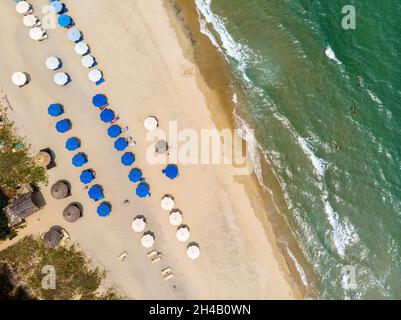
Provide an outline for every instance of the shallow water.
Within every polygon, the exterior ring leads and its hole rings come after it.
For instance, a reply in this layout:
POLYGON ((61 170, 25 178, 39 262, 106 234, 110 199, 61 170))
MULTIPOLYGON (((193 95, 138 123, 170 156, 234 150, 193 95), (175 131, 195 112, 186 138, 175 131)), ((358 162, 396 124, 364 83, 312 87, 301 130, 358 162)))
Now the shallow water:
POLYGON ((261 159, 259 175, 266 187, 275 191, 264 176, 264 161, 272 167, 285 195, 285 202, 275 201, 284 212, 288 208, 287 219, 305 256, 311 265, 318 280, 317 287, 321 298, 401 298, 401 195, 401 151, 399 144, 401 133, 401 60, 399 35, 401 27, 397 20, 401 13, 401 3, 395 0, 380 1, 346 1, 356 8, 356 30, 344 30, 341 24, 344 1, 276 0, 196 0, 203 31, 225 56, 230 65, 237 90, 246 103, 238 102, 235 112, 255 130, 261 153, 261 159), (358 85, 358 75, 363 78, 362 86, 358 85))

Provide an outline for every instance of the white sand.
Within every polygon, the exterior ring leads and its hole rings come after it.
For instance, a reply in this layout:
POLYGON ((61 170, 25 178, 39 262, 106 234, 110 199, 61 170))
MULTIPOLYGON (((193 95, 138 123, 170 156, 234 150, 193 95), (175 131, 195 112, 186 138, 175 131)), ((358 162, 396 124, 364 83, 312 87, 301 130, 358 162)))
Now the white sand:
MULTIPOLYGON (((125 294, 134 299, 268 299, 293 297, 283 269, 283 260, 258 219, 245 192, 243 185, 234 181, 231 166, 180 166, 180 177, 172 183, 161 174, 162 166, 147 164, 144 151, 148 147, 142 122, 147 115, 156 115, 162 128, 167 130, 168 120, 178 120, 179 128, 214 128, 202 92, 198 89, 196 76, 183 75, 182 65, 191 67, 191 63, 185 59, 161 2, 157 0, 91 0, 81 1, 65 0, 71 14, 105 75, 106 82, 98 88, 87 80, 87 70, 80 65, 80 56, 75 54, 73 44, 67 40, 66 29, 49 30, 49 39, 40 43, 29 39, 27 28, 23 26, 21 16, 15 12, 13 1, 1 1, 0 10, 3 14, 0 23, 1 32, 0 87, 6 94, 13 110, 10 114, 23 134, 31 141, 34 152, 49 146, 56 154, 57 167, 49 171, 50 186, 42 189, 48 205, 30 218, 28 224, 16 240, 29 233, 43 232, 53 224, 62 224, 93 260, 102 265, 108 273, 107 284, 116 285, 125 294), (107 126, 99 120, 99 111, 91 106, 91 96, 101 92, 108 96, 111 108, 119 115, 138 144, 131 150, 136 154, 137 162, 151 186, 152 198, 139 200, 135 197, 133 184, 128 181, 128 169, 120 164, 120 154, 113 149, 113 140, 106 136, 107 126), (80 169, 72 167, 71 158, 73 154, 64 149, 65 139, 72 134, 82 139, 82 149, 89 157, 89 168, 95 169, 98 183, 104 186, 106 198, 114 205, 112 215, 104 219, 97 217, 95 203, 89 200, 79 180, 80 169), (168 214, 160 209, 160 199, 165 192, 176 196, 177 207, 184 212, 184 223, 190 225, 191 241, 199 242, 201 249, 201 258, 193 262, 186 257, 186 244, 178 242, 175 235, 176 229, 168 223, 168 214), (153 266, 146 257, 147 250, 140 245, 140 235, 131 230, 132 219, 139 214, 145 214, 148 220, 148 229, 156 234, 156 249, 163 253, 162 260, 153 266), (54 129, 55 120, 47 116, 47 105, 55 102, 62 103, 73 124, 71 134, 60 135, 54 129), (58 87, 53 82, 53 73, 46 69, 44 62, 48 56, 57 56, 63 60, 63 70, 71 76, 73 82, 65 87, 58 87), (57 179, 68 179, 72 185, 72 196, 59 202, 49 197, 49 188, 57 179), (62 211, 67 203, 79 201, 84 207, 84 217, 74 224, 69 224, 62 219, 62 211), (10 76, 16 70, 28 72, 33 80, 21 90, 11 84, 10 76), (176 276, 166 283, 159 272, 168 265, 176 276), (118 260, 117 256, 126 250, 129 256, 123 263, 118 260), (128 204, 122 203, 128 198, 132 201, 128 204)), ((49 2, 44 0, 30 0, 40 17, 39 7, 49 2)))

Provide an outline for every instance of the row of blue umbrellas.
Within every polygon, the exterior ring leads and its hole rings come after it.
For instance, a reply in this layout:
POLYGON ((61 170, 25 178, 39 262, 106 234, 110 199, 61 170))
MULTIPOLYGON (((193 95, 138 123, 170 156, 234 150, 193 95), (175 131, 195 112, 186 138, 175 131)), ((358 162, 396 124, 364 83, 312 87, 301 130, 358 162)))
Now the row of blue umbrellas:
MULTIPOLYGON (((113 110, 104 107, 108 107, 108 101, 107 97, 103 94, 96 94, 92 99, 92 103, 94 107, 99 108, 104 108, 100 114, 100 118, 103 122, 107 123, 112 122, 115 118, 115 114, 113 110)), ((150 188, 148 184, 144 180, 142 176, 142 171, 138 168, 133 168, 130 172, 128 177, 130 181, 135 183, 140 182, 136 188, 136 195, 139 197, 145 197, 149 196, 150 192, 150 188)), ((118 151, 124 151, 128 147, 128 143, 127 138, 119 137, 122 132, 122 128, 116 124, 112 124, 107 131, 108 136, 112 138, 117 138, 114 142, 114 148, 118 151)), ((135 161, 135 155, 131 152, 125 152, 121 158, 121 163, 125 166, 131 166, 135 161)))
MULTIPOLYGON (((103 188, 99 185, 92 185, 88 191, 88 195, 92 200, 97 201, 104 199, 103 188)), ((86 154, 82 152, 73 155, 72 162, 73 166, 77 167, 81 167, 88 162, 88 158, 86 154)), ((90 168, 85 170, 80 173, 80 181, 86 185, 91 183, 95 178, 95 174, 90 168)), ((76 137, 71 137, 66 140, 65 148, 70 151, 75 151, 81 147, 81 141, 76 137)), ((56 130, 60 133, 64 133, 70 130, 72 125, 69 119, 58 120, 56 124, 56 130)), ((53 117, 57 117, 64 113, 64 110, 61 104, 55 103, 48 106, 48 114, 53 117)), ((111 204, 108 202, 102 202, 97 209, 98 216, 105 217, 111 213, 111 204)), ((127 153, 122 156, 122 163, 129 163, 135 161, 134 154, 127 153)))

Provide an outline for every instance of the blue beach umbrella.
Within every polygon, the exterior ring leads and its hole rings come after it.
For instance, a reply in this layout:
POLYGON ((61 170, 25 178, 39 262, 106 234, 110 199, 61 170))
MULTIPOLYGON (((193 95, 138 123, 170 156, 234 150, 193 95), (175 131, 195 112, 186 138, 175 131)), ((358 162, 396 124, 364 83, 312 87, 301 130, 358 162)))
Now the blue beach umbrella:
POLYGON ((88 192, 89 197, 93 200, 96 201, 102 200, 104 198, 103 189, 100 185, 95 185, 91 187, 90 188, 88 192))
POLYGON ((128 146, 127 140, 124 138, 119 138, 115 141, 114 146, 116 150, 121 151, 125 150, 128 146))
POLYGON ((172 180, 176 178, 179 174, 177 165, 173 164, 168 164, 164 170, 162 170, 162 173, 166 175, 166 177, 167 177, 172 180))
POLYGON ((114 119, 115 115, 113 110, 109 109, 105 109, 100 113, 100 117, 103 122, 108 123, 106 122, 110 122, 114 119))
POLYGON ((68 119, 64 119, 57 122, 55 127, 56 127, 57 132, 62 133, 64 133, 70 130, 71 128, 71 121, 68 119))
POLYGON ((105 217, 109 216, 109 215, 111 211, 111 204, 107 202, 104 202, 100 204, 97 209, 97 212, 100 217, 105 217))
POLYGON ((70 26, 72 22, 72 18, 68 15, 64 14, 58 17, 58 24, 63 27, 68 27, 70 26))
POLYGON ((103 94, 96 94, 92 99, 92 103, 94 106, 99 108, 104 106, 107 105, 107 97, 103 94))
POLYGON ((95 176, 93 172, 90 170, 89 169, 82 171, 82 172, 80 176, 80 181, 84 184, 88 184, 92 182, 95 178, 95 176))
POLYGON ((48 114, 51 116, 56 117, 64 113, 63 109, 61 105, 56 103, 54 104, 50 104, 48 108, 48 114))
POLYGON ((136 191, 136 195, 141 198, 148 197, 150 195, 149 190, 150 192, 150 188, 148 184, 144 182, 142 182, 137 186, 136 191))
POLYGON ((77 29, 76 28, 72 28, 68 31, 67 36, 67 37, 70 41, 77 42, 80 40, 81 40, 82 36, 81 32, 77 29))
POLYGON ((76 150, 76 149, 80 148, 80 142, 78 138, 72 137, 68 139, 67 140, 65 146, 67 150, 72 151, 76 150))
POLYGON ((131 170, 129 174, 129 179, 130 181, 135 183, 140 181, 142 177, 142 171, 140 169, 136 168, 135 168, 131 170))
POLYGON ((52 12, 55 13, 60 13, 63 9, 64 6, 62 2, 60 1, 52 1, 52 3, 50 4, 52 12))
POLYGON ((87 157, 84 153, 79 153, 73 156, 72 161, 73 166, 77 167, 81 167, 86 163, 88 162, 87 157))
POLYGON ((128 166, 132 165, 135 161, 135 155, 131 152, 127 152, 121 157, 121 161, 124 166, 128 166))
POLYGON ((113 125, 109 127, 107 132, 110 137, 115 138, 119 136, 122 132, 121 127, 118 125, 113 125))

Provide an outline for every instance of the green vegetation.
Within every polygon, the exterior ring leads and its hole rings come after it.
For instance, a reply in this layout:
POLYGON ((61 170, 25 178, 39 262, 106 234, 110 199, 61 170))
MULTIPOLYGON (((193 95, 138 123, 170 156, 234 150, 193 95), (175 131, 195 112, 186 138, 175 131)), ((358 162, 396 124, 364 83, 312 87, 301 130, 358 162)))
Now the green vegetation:
POLYGON ((4 107, 0 104, 0 241, 6 239, 12 238, 16 235, 16 231, 8 229, 8 221, 2 210, 7 204, 8 200, 17 194, 17 190, 21 185, 28 184, 36 186, 42 183, 47 183, 46 169, 36 165, 33 158, 29 153, 30 146, 19 136, 15 132, 14 123, 7 118, 4 107))
MULTIPOLYGON (((12 270, 17 273, 23 283, 28 286, 30 295, 39 299, 54 300, 52 299, 63 300, 77 299, 90 300, 111 300, 122 299, 112 288, 103 293, 99 293, 99 288, 104 278, 105 272, 96 267, 91 266, 84 253, 75 246, 60 246, 54 249, 49 249, 44 246, 42 241, 39 237, 27 236, 15 244, 0 252, 0 264, 6 264, 12 270), (56 289, 46 289, 42 288, 42 280, 47 274, 42 272, 42 268, 49 265, 54 267, 56 274, 56 289)), ((10 291, 9 286, 4 286, 6 291, 10 291)), ((1 285, 1 273, 0 275, 0 287, 1 285)))
POLYGON ((36 165, 32 157, 29 153, 30 145, 25 142, 24 139, 17 135, 14 128, 14 123, 8 119, 4 111, 4 109, 0 104, 0 187, 7 195, 9 192, 13 193, 16 188, 23 184, 30 184, 37 185, 41 183, 47 183, 46 169, 36 165))

